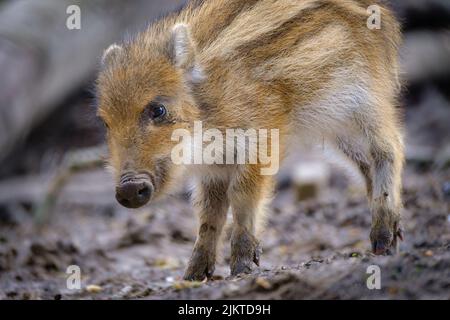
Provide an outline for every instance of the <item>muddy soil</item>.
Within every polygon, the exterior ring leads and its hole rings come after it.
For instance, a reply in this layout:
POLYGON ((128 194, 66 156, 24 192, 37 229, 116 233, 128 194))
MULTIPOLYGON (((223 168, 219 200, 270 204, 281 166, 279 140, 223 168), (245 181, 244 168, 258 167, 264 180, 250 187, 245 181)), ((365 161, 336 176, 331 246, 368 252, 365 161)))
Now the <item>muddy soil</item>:
POLYGON ((234 278, 229 276, 228 262, 229 256, 229 232, 225 232, 224 243, 213 281, 192 283, 180 281, 195 239, 196 220, 186 195, 176 195, 137 211, 129 211, 116 205, 112 197, 112 180, 102 169, 89 171, 76 175, 65 188, 47 223, 37 225, 25 208, 2 206, 0 234, 0 299, 9 299, 252 299, 256 298, 275 299, 450 299, 450 229, 449 192, 450 170, 424 171, 408 166, 405 174, 404 219, 405 241, 401 243, 401 254, 394 256, 373 256, 369 251, 370 214, 363 192, 341 174, 339 170, 333 169, 332 184, 317 198, 300 202, 296 200, 294 188, 286 185, 278 191, 267 216, 267 226, 261 239, 263 251, 260 267, 256 267, 252 274, 234 278), (68 289, 66 270, 72 264, 81 268, 81 289, 68 289), (366 268, 371 265, 378 265, 381 271, 381 289, 369 290, 366 283, 369 275, 366 268))

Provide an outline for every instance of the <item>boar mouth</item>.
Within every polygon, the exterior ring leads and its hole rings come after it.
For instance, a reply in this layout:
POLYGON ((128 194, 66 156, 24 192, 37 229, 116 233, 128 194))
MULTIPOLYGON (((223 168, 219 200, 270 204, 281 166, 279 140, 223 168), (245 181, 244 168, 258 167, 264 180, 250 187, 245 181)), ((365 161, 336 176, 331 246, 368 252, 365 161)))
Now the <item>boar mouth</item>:
POLYGON ((127 208, 133 208, 133 209, 141 207, 148 203, 151 199, 155 189, 154 184, 152 177, 149 173, 142 173, 127 172, 121 176, 119 183, 116 187, 116 200, 122 205, 127 208))

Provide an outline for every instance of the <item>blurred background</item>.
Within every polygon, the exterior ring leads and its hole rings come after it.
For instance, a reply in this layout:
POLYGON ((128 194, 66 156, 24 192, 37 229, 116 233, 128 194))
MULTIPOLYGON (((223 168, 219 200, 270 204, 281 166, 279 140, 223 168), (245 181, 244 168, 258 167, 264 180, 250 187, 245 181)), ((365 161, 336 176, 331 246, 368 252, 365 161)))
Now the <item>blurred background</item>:
POLYGON ((406 0, 389 2, 404 28, 404 43, 401 49, 402 77, 404 84, 399 107, 405 119, 407 162, 404 177, 405 222, 406 240, 402 244, 403 254, 395 257, 381 257, 376 261, 390 271, 384 275, 386 287, 376 293, 365 289, 363 266, 373 263, 374 258, 368 253, 370 216, 359 177, 339 161, 327 162, 320 151, 296 152, 282 168, 274 202, 269 209, 267 229, 262 240, 264 252, 262 266, 252 275, 235 282, 228 281, 228 244, 217 268, 217 280, 207 284, 186 284, 180 280, 195 239, 196 220, 188 201, 188 190, 133 213, 115 204, 113 180, 102 166, 104 131, 95 116, 94 82, 103 50, 112 43, 145 28, 151 21, 183 6, 184 0, 95 0, 0 0, 0 299, 124 298, 450 298, 450 0, 406 0), (82 268, 82 290, 70 290, 65 287, 66 269, 72 263, 82 268), (81 7, 81 29, 69 30, 65 25, 72 12, 65 11, 71 4, 81 7))

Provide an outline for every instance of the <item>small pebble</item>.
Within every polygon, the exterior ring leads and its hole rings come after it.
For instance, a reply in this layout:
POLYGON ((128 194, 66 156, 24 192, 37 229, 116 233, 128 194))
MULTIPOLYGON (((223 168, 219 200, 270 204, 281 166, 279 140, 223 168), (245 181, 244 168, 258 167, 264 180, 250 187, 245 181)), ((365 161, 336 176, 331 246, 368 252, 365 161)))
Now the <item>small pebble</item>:
MULTIPOLYGON (((201 287, 204 282, 205 281, 178 281, 173 283, 173 288, 178 291, 186 289, 195 288, 201 287)), ((206 277, 205 278, 206 280, 206 277)))
POLYGON ((429 250, 428 250, 426 251, 425 252, 425 256, 430 257, 434 255, 433 251, 429 250))
POLYGON ((130 294, 133 289, 133 287, 129 285, 128 285, 124 287, 120 290, 120 294, 124 296, 128 295, 129 294, 130 294))
POLYGON ((450 181, 448 181, 444 183, 442 187, 442 190, 445 196, 450 196, 450 181))
POLYGON ((97 285, 87 285, 86 287, 86 291, 90 293, 98 293, 102 291, 102 287, 97 285))
POLYGON ((267 290, 271 288, 272 286, 267 280, 261 277, 257 277, 259 278, 256 278, 255 282, 257 285, 258 286, 262 288, 267 290))
POLYGON ((397 295, 399 293, 399 289, 396 287, 389 287, 388 290, 389 294, 392 295, 397 295))

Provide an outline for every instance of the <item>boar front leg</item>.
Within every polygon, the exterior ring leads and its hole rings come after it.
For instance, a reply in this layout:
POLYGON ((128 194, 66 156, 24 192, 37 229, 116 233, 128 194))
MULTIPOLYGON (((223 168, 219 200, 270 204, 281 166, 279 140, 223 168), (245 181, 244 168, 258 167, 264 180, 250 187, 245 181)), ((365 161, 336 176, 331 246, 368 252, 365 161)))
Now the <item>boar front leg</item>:
POLYGON ((230 266, 232 275, 237 275, 241 273, 250 273, 252 269, 252 263, 259 265, 259 260, 261 252, 260 246, 256 236, 256 232, 263 216, 264 207, 270 193, 272 182, 271 178, 267 176, 263 176, 259 174, 259 169, 255 167, 251 167, 237 175, 232 182, 229 189, 229 195, 233 216, 233 227, 231 237, 231 257, 230 266))
POLYGON ((198 183, 194 197, 194 205, 199 216, 199 227, 198 236, 186 271, 184 275, 184 280, 194 280, 201 281, 206 277, 211 278, 214 273, 217 248, 219 242, 223 227, 226 221, 227 211, 229 207, 229 202, 226 193, 229 185, 228 181, 204 179, 198 183))

